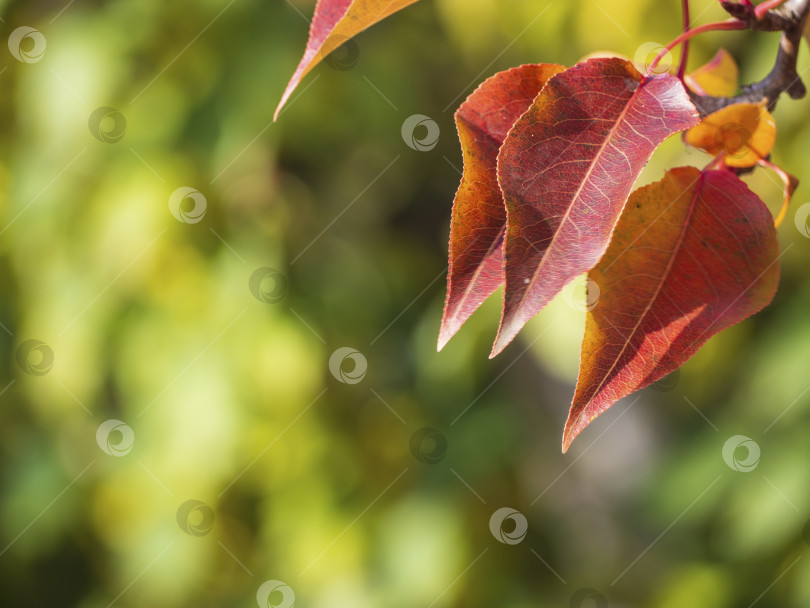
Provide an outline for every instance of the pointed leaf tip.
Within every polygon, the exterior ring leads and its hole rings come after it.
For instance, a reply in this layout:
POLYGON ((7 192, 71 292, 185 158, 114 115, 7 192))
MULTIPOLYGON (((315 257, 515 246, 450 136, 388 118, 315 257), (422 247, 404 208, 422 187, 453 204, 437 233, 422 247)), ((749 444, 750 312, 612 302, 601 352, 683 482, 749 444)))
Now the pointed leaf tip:
POLYGON ((574 439, 579 433, 581 429, 574 432, 573 428, 567 422, 566 424, 563 435, 561 450, 562 454, 566 454, 570 448, 571 445, 574 439))
POLYGON ((288 84, 274 113, 273 121, 277 119, 292 93, 307 73, 333 51, 365 29, 418 0, 318 0, 309 32, 309 37, 304 54, 288 84))
POLYGON ((599 58, 586 61, 551 78, 532 104, 512 128, 498 156, 498 176, 507 209, 504 315, 490 356, 497 355, 510 343, 526 322, 541 310, 568 282, 592 269, 604 252, 631 187, 656 147, 669 136, 698 123, 698 115, 680 81, 669 74, 646 78, 628 61, 618 58, 599 58))
POLYGON ((566 68, 553 64, 532 64, 517 67, 496 74, 482 83, 457 110, 455 117, 464 163, 463 175, 453 205, 450 235, 447 293, 438 344, 439 351, 479 307, 503 282, 503 239, 506 221, 506 212, 496 172, 497 154, 509 130, 550 78, 566 68))

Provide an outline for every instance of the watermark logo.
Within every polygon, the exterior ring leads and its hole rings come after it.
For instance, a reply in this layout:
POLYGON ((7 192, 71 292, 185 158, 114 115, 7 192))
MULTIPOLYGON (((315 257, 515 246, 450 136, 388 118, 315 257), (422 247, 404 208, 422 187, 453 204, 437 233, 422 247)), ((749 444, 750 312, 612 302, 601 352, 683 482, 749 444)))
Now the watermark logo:
POLYGON ((16 353, 16 360, 19 367, 26 373, 33 376, 44 376, 52 369, 55 359, 53 350, 45 343, 39 340, 31 339, 23 342, 18 346, 16 353))
POLYGON ((203 194, 191 187, 180 187, 173 192, 169 200, 169 208, 172 214, 178 221, 188 224, 195 224, 201 221, 205 214, 207 207, 207 201, 203 194), (186 200, 191 202, 190 208, 186 200))
POLYGON ((528 522, 525 516, 515 509, 508 507, 502 507, 494 512, 490 519, 489 524, 490 530, 495 539, 504 544, 511 545, 516 545, 524 540, 528 532, 528 522))
POLYGON ((735 435, 727 440, 722 449, 722 453, 724 461, 731 469, 741 472, 752 472, 757 466, 760 459, 760 449, 757 443, 749 437, 742 435, 735 435), (740 458, 739 450, 744 451, 744 457, 740 458))
POLYGON ((292 589, 286 584, 277 580, 268 580, 259 587, 256 597, 258 605, 262 608, 294 608, 295 595, 292 589))
POLYGON ((795 225, 798 231, 806 238, 810 238, 810 202, 808 202, 799 207, 796 212, 794 218, 795 225))
POLYGON ((416 114, 407 118, 404 122, 401 129, 402 137, 407 146, 414 150, 422 152, 430 151, 435 148, 439 140, 440 134, 440 129, 437 123, 429 117, 421 114, 416 114))
POLYGON ((677 369, 661 378, 652 384, 651 389, 662 392, 668 392, 674 390, 678 385, 680 378, 680 370, 677 369))
POLYGON ((15 29, 8 38, 8 47, 10 52, 15 59, 23 63, 35 63, 39 61, 43 58, 47 44, 45 36, 35 28, 27 26, 22 26, 15 29))
POLYGON ((249 288, 254 297, 261 302, 271 304, 280 302, 286 295, 288 288, 288 281, 285 275, 278 270, 268 267, 262 267, 253 272, 249 280, 249 288))
POLYGON ((341 38, 337 40, 335 45, 329 45, 333 50, 325 57, 324 62, 333 69, 340 71, 348 71, 357 65, 360 53, 359 47, 353 38, 341 38))
POLYGON ((333 376, 339 381, 346 384, 356 384, 362 381, 366 374, 368 365, 365 356, 354 348, 348 347, 341 347, 334 351, 329 360, 329 369, 333 376))
MULTIPOLYGON (((650 67, 657 56, 665 51, 665 46, 656 42, 646 42, 637 48, 634 58, 634 62, 637 68, 643 73, 648 72, 650 67)), ((670 51, 666 51, 660 61, 652 70, 652 74, 663 74, 668 72, 673 64, 673 58, 670 51)))
POLYGON ((104 422, 98 427, 96 436, 97 444, 102 451, 109 455, 117 457, 122 457, 126 455, 131 451, 134 444, 135 435, 133 430, 129 425, 119 420, 111 419, 104 422))
POLYGON ((719 148, 722 147, 726 156, 735 159, 740 159, 745 157, 749 154, 750 148, 748 144, 752 136, 751 132, 741 124, 734 122, 729 122, 722 125, 715 131, 715 146, 719 148))
POLYGON ((409 445, 412 455, 418 460, 426 464, 435 464, 441 461, 445 457, 448 445, 446 437, 442 433, 436 429, 428 427, 423 427, 414 432, 410 439, 409 445))
POLYGON ((588 588, 582 588, 575 592, 571 598, 570 603, 570 608, 608 608, 608 602, 604 595, 594 589, 588 588))
POLYGON ((192 499, 187 501, 180 505, 177 512, 176 517, 177 522, 182 531, 191 536, 199 537, 207 535, 213 527, 215 518, 214 510, 202 501, 192 499))
POLYGON ((563 288, 562 293, 563 299, 570 308, 580 312, 588 312, 594 309, 598 303, 601 293, 599 286, 595 281, 586 276, 582 275, 572 280, 563 288))
POLYGON ((92 135, 102 143, 116 143, 123 139, 126 129, 127 124, 126 119, 122 113, 114 108, 106 106, 103 106, 96 109, 90 116, 88 122, 88 126, 92 135))

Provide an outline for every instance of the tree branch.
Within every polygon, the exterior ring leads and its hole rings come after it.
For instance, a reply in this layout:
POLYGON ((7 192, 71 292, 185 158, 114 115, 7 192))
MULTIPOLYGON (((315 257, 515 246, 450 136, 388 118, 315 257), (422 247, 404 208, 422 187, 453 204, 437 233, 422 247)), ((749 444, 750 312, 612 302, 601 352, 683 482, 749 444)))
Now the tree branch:
POLYGON ((795 21, 795 2, 786 2, 780 6, 766 12, 761 17, 757 16, 757 5, 740 3, 730 0, 720 0, 721 7, 733 17, 747 23, 750 29, 760 31, 783 31, 789 28, 795 21))
POLYGON ((783 31, 774 67, 766 77, 758 82, 743 86, 743 92, 733 97, 717 97, 702 95, 690 92, 690 96, 702 117, 735 103, 750 102, 756 103, 767 99, 768 109, 772 110, 781 94, 786 92, 793 100, 805 97, 806 89, 796 70, 797 57, 804 26, 810 14, 810 0, 789 0, 777 8, 769 11, 760 19, 756 17, 753 6, 725 0, 721 0, 721 4, 732 16, 745 22, 750 29, 758 31, 783 31))

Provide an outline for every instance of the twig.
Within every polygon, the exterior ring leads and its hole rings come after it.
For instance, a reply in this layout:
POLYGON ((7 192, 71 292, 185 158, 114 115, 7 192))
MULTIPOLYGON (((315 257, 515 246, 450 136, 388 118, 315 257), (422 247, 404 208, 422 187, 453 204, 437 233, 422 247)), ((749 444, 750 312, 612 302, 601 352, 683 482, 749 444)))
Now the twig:
POLYGON ((669 52, 678 45, 684 43, 691 38, 703 33, 713 31, 736 30, 746 29, 747 25, 743 22, 735 19, 731 19, 721 22, 705 24, 692 29, 687 30, 677 37, 665 47, 658 54, 649 65, 647 71, 648 75, 654 73, 656 67, 665 56, 669 52))
POLYGON ((765 0, 757 5, 754 10, 757 19, 761 19, 771 10, 776 8, 781 5, 785 3, 786 0, 765 0))
POLYGON ((733 17, 747 23, 750 29, 758 31, 783 31, 787 29, 794 23, 796 16, 794 11, 797 3, 788 1, 775 8, 770 8, 772 3, 768 2, 758 5, 738 3, 731 0, 720 0, 721 7, 733 17))
POLYGON ((755 103, 767 100, 769 110, 773 109, 780 95, 785 92, 794 99, 805 97, 806 89, 796 70, 797 57, 804 26, 810 14, 810 0, 789 0, 777 8, 766 12, 761 20, 757 20, 753 7, 745 4, 721 0, 723 7, 736 18, 746 22, 750 29, 761 31, 775 31, 782 30, 782 36, 774 67, 766 77, 758 82, 743 86, 743 92, 733 97, 715 97, 689 93, 701 116, 705 116, 732 104, 747 102, 755 103))

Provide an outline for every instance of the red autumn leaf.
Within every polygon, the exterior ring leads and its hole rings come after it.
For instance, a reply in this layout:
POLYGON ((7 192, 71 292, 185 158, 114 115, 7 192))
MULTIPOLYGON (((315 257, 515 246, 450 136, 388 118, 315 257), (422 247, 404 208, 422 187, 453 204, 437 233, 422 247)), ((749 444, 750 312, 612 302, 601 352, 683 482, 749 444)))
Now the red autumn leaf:
POLYGON ((591 421, 618 400, 674 371, 693 355, 709 337, 759 311, 771 301, 779 280, 778 245, 774 225, 766 205, 731 171, 700 171, 692 166, 670 170, 661 181, 637 190, 629 199, 606 254, 588 276, 600 287, 600 300, 587 316, 578 383, 563 437, 563 452, 591 421))
POLYGON ((315 10, 304 55, 287 86, 274 114, 275 121, 292 93, 306 74, 326 56, 365 29, 418 0, 318 0, 315 10))
POLYGON ((525 323, 546 305, 569 281, 593 268, 605 252, 612 231, 637 176, 657 146, 668 136, 698 123, 696 111, 679 80, 667 74, 649 77, 642 76, 629 61, 616 58, 588 60, 552 78, 511 130, 498 156, 498 174, 507 209, 505 280, 506 288, 503 315, 491 356, 498 354, 514 337, 525 323))
POLYGON ((450 237, 447 295, 438 344, 439 351, 470 316, 504 281, 502 247, 506 221, 506 212, 496 173, 497 154, 510 128, 529 106, 550 77, 564 70, 563 66, 550 64, 520 66, 497 74, 480 85, 456 111, 455 118, 464 159, 464 172, 453 206, 450 237))

